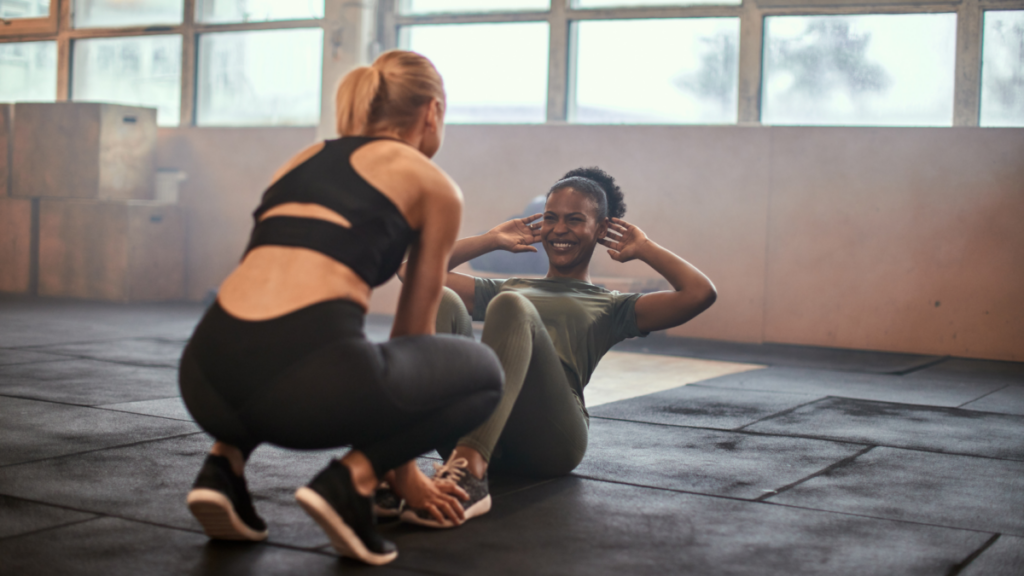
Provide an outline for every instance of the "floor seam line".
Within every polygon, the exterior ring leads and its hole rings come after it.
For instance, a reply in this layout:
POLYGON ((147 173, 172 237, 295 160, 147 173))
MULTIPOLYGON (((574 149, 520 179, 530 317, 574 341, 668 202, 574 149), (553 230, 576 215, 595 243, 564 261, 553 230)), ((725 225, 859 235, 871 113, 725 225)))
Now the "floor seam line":
POLYGON ((42 462, 64 458, 74 457, 109 450, 125 448, 155 442, 187 437, 206 433, 198 429, 198 431, 151 439, 88 450, 66 454, 58 455, 39 459, 0 465, 0 469, 9 468, 22 465, 35 464, 42 462))
POLYGON ((921 365, 902 370, 887 373, 893 375, 902 376, 916 372, 936 365, 949 360, 952 356, 946 355, 924 363, 921 365))
POLYGON ((1011 384, 1007 384, 999 388, 986 393, 976 398, 957 406, 956 409, 962 409, 962 407, 980 400, 995 393, 1003 390, 1011 386, 1011 384))
POLYGON ((804 403, 758 419, 751 422, 735 428, 731 431, 742 431, 746 428, 767 420, 773 418, 785 415, 793 412, 803 407, 832 398, 828 395, 824 396, 804 403))
POLYGON ((870 445, 854 454, 839 460, 804 478, 783 486, 773 491, 764 494, 755 499, 757 501, 764 501, 771 497, 781 494, 799 485, 819 476, 826 474, 834 470, 845 466, 875 448, 875 445, 870 445))
POLYGON ((1002 533, 996 533, 977 549, 970 554, 959 563, 953 566, 947 574, 947 576, 956 576, 961 573, 963 569, 969 565, 986 551, 1001 537, 1002 533))
POLYGON ((80 524, 94 521, 102 519, 104 515, 89 512, 89 514, 93 514, 93 517, 73 521, 57 525, 42 528, 23 533, 16 534, 4 537, 0 537, 0 542, 36 535, 49 531, 65 528, 80 524))

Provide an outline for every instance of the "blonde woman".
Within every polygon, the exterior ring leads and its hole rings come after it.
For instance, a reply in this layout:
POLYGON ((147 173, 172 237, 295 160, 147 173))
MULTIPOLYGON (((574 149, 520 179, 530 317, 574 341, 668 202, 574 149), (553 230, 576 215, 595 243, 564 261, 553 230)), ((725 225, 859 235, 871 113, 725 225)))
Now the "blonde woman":
POLYGON ((442 144, 445 95, 441 78, 429 60, 412 52, 390 50, 369 66, 351 71, 338 86, 336 105, 340 137, 302 150, 278 171, 254 214, 255 224, 243 262, 223 282, 217 299, 197 327, 181 359, 180 383, 183 400, 198 424, 216 440, 188 497, 189 508, 211 538, 259 541, 267 537, 267 526, 253 508, 243 475, 246 459, 259 444, 267 442, 294 449, 321 449, 352 445, 352 450, 330 464, 295 495, 299 503, 319 523, 340 553, 373 564, 387 563, 397 556, 395 546, 376 533, 372 496, 386 473, 405 500, 445 523, 461 523, 466 493, 455 485, 432 482, 414 465, 413 458, 480 425, 500 399, 503 375, 496 357, 487 347, 464 338, 432 335, 448 260, 461 217, 462 197, 456 184, 430 160, 442 144), (386 282, 397 270, 408 248, 410 256, 390 342, 376 345, 366 339, 362 327, 372 288, 386 282))

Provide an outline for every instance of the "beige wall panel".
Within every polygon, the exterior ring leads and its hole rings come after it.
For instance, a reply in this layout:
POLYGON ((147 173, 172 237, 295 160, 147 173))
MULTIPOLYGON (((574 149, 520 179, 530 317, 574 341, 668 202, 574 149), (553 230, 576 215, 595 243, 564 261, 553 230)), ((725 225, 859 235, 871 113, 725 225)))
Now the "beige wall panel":
POLYGON ((249 128, 243 129, 187 128, 158 130, 158 166, 162 168, 178 168, 187 174, 187 180, 182 183, 179 202, 185 216, 186 272, 186 299, 201 300, 209 290, 217 287, 237 264, 247 243, 252 224, 251 215, 274 172, 289 158, 314 140, 315 128, 249 128))
POLYGON ((0 197, 2 197, 10 195, 10 171, 9 160, 11 133, 11 113, 12 107, 8 104, 0 104, 0 197))
POLYGON ((6 198, 0 197, 0 292, 10 292, 23 293, 28 291, 30 282, 31 212, 31 199, 6 198))
POLYGON ((152 199, 155 176, 156 142, 156 109, 109 105, 103 105, 100 111, 99 170, 99 199, 152 199))
POLYGON ((15 105, 14 141, 12 153, 12 195, 26 197, 111 199, 147 199, 152 197, 155 144, 155 110, 151 109, 106 104, 61 102, 45 104, 32 103, 15 105))
POLYGON ((853 348, 942 354, 1024 361, 1024 182, 1024 130, 961 128, 927 129, 773 128, 772 191, 769 224, 765 322, 765 341, 853 348))
POLYGON ((129 275, 127 288, 129 299, 136 301, 146 300, 155 301, 180 300, 184 298, 185 275, 185 253, 184 220, 181 209, 177 206, 142 204, 130 206, 128 226, 129 242, 128 261, 129 275))
MULTIPOLYGON (((436 161, 460 184, 466 199, 461 235, 481 233, 509 216, 520 213, 532 197, 544 193, 564 172, 582 165, 599 165, 615 176, 626 194, 627 220, 641 227, 650 237, 697 265, 713 279, 720 290, 719 302, 704 315, 670 334, 745 341, 760 341, 761 335, 768 176, 768 133, 764 129, 737 127, 574 126, 562 125, 514 126, 455 126, 448 126, 445 143, 436 161)), ((595 254, 593 276, 650 278, 657 275, 643 263, 618 264, 601 252, 595 254)))
POLYGON ((127 204, 84 200, 44 200, 40 202, 39 276, 39 295, 122 301, 126 299, 127 260, 128 248, 128 209, 127 204))

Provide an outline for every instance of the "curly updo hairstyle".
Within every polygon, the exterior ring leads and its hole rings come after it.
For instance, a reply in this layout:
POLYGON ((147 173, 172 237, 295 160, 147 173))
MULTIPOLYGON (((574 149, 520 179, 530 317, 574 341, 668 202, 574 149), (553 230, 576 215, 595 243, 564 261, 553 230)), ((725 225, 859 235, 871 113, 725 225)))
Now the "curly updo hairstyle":
POLYGON ((625 215, 626 207, 624 200, 624 194, 611 175, 595 166, 577 168, 566 173, 548 192, 548 196, 559 190, 571 188, 587 195, 593 199, 598 209, 598 220, 602 220, 607 217, 621 218, 625 215))

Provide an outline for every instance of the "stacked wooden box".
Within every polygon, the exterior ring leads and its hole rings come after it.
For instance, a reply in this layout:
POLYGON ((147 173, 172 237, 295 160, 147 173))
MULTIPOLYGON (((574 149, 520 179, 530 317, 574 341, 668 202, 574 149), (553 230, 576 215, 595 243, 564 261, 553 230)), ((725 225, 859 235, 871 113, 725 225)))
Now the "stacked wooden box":
POLYGON ((8 159, 6 196, 0 198, 0 291, 119 301, 183 299, 184 293, 184 225, 181 211, 176 205, 152 201, 155 172, 156 125, 154 109, 92 103, 54 103, 5 106, 6 146, 8 159))

